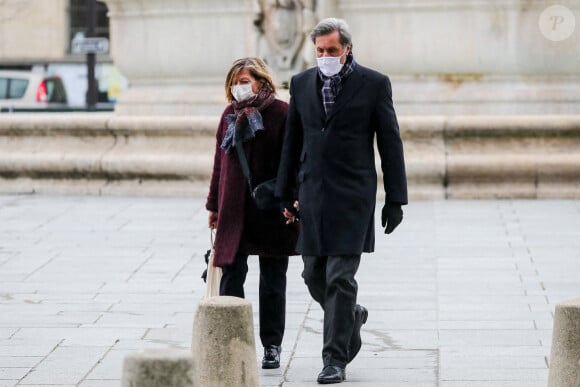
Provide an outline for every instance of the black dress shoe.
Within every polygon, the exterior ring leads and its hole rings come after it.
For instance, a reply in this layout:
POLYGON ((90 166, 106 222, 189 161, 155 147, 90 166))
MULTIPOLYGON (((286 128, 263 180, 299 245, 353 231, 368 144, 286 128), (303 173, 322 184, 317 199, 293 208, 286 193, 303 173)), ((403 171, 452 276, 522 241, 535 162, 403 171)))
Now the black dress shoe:
POLYGON ((362 325, 367 322, 368 314, 368 310, 363 306, 357 304, 355 307, 355 320, 354 324, 353 333, 349 345, 348 357, 347 362, 350 363, 356 356, 360 350, 362 345, 362 341, 360 333, 362 325))
POLYGON ((322 371, 318 376, 317 381, 320 384, 328 384, 341 383, 346 379, 345 374, 345 369, 340 367, 336 366, 329 365, 324 367, 322 371))
POLYGON ((275 369, 280 367, 280 359, 281 347, 274 345, 264 347, 264 356, 262 360, 262 369, 275 369))

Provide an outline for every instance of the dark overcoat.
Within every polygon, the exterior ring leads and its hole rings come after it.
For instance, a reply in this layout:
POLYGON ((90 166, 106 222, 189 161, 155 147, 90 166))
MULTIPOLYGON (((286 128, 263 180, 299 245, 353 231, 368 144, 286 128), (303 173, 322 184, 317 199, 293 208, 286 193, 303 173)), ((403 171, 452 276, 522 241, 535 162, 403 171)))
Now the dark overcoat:
MULTIPOLYGON (((232 264, 237 251, 250 255, 275 256, 294 255, 298 229, 296 225, 286 226, 284 217, 278 209, 270 210, 259 210, 250 196, 248 187, 235 148, 228 154, 220 147, 227 129, 226 115, 234 113, 233 107, 229 104, 223 112, 217 131, 214 163, 206 205, 206 209, 218 213, 217 229, 214 244, 215 254, 214 263, 217 267, 232 264)), ((288 105, 285 101, 276 100, 261 112, 265 130, 257 131, 255 138, 244 143, 244 149, 250 168, 254 185, 276 177, 279 164, 288 105)))
POLYGON ((291 81, 290 92, 291 98, 276 192, 279 196, 289 198, 295 185, 299 187, 298 199, 300 204, 301 230, 296 250, 301 254, 318 256, 359 254, 374 251, 374 214, 377 190, 377 178, 373 145, 376 133, 378 151, 380 155, 387 201, 402 204, 407 204, 407 188, 403 149, 397 120, 393 105, 390 81, 386 76, 357 64, 354 70, 345 80, 331 112, 327 115, 323 107, 321 91, 322 83, 319 77, 317 68, 312 68, 294 76, 291 81))

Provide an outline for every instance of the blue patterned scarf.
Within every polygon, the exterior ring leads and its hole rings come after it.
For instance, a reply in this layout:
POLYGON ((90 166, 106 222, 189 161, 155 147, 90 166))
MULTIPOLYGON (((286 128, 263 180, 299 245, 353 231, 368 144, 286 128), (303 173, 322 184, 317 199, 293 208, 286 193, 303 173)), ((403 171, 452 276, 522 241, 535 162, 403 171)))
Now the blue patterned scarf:
POLYGON ((255 96, 242 102, 232 101, 232 105, 234 109, 234 114, 226 114, 227 129, 221 147, 229 154, 234 148, 238 141, 244 142, 254 138, 257 131, 264 130, 263 120, 260 112, 274 102, 275 96, 272 90, 268 87, 262 87, 255 96))
POLYGON ((342 83, 354 70, 356 63, 351 49, 342 68, 338 74, 330 77, 325 76, 319 69, 318 73, 323 83, 323 85, 321 90, 323 99, 323 103, 326 114, 329 115, 336 99, 342 88, 342 83))

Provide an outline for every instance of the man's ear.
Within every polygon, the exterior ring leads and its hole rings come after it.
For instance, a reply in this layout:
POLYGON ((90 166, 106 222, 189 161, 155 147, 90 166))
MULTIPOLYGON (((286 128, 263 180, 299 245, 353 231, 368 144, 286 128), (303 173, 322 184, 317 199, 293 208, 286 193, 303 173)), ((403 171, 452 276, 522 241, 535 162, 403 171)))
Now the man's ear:
POLYGON ((352 48, 352 44, 350 44, 346 46, 345 51, 345 57, 349 54, 352 48))

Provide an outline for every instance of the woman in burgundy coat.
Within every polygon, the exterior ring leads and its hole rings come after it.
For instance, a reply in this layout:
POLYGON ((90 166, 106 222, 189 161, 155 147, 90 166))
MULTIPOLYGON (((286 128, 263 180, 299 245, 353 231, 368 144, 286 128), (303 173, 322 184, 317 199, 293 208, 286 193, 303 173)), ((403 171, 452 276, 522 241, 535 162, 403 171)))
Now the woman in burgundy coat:
POLYGON ((220 285, 220 295, 244 297, 244 283, 248 269, 247 260, 249 255, 259 255, 260 276, 259 293, 260 338, 264 348, 263 368, 279 368, 281 345, 285 327, 286 277, 289 255, 296 255, 294 251, 298 232, 296 224, 287 225, 280 210, 259 210, 251 197, 234 144, 242 142, 251 173, 253 186, 277 176, 288 104, 275 98, 275 85, 265 63, 259 58, 244 58, 235 61, 228 73, 225 83, 226 96, 229 103, 223 113, 217 130, 213 172, 206 207, 209 212, 209 228, 216 229, 214 265, 222 267, 222 277, 220 285))

